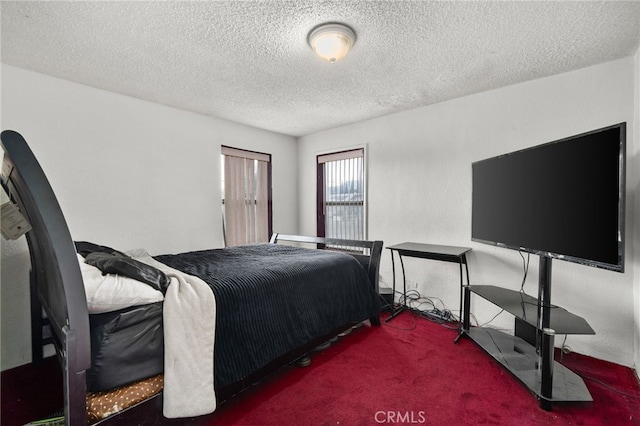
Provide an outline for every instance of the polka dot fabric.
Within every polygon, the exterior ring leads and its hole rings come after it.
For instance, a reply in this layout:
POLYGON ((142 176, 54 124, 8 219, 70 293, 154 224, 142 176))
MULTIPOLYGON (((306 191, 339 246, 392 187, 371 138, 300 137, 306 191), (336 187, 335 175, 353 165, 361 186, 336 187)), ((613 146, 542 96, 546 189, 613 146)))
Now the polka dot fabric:
POLYGON ((92 424, 109 416, 122 411, 160 392, 163 388, 163 375, 159 375, 136 382, 130 385, 103 392, 91 392, 87 393, 87 418, 88 424, 92 424))

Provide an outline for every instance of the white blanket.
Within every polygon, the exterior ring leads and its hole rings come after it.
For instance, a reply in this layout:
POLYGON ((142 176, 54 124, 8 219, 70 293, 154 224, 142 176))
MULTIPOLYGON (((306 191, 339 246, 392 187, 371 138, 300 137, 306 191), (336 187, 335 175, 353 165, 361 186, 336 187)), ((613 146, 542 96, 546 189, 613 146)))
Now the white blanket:
POLYGON ((126 253, 140 261, 160 269, 170 278, 171 282, 165 295, 163 309, 164 343, 165 347, 164 364, 164 380, 163 413, 166 418, 192 417, 212 413, 216 408, 213 373, 214 369, 213 361, 216 315, 216 302, 213 293, 208 285, 200 279, 169 267, 155 260, 142 249, 126 253))

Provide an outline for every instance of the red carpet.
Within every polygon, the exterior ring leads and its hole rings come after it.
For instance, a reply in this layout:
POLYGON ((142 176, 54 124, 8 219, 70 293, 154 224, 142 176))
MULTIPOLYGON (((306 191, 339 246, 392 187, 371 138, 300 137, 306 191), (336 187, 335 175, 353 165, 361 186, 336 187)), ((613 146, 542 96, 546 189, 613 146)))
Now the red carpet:
POLYGON ((506 425, 640 425, 640 385, 632 369, 574 354, 564 356, 563 363, 579 374, 584 374, 635 397, 624 396, 593 380, 585 380, 595 402, 584 404, 555 404, 551 412, 544 411, 529 391, 471 341, 463 337, 456 346, 453 341, 458 332, 405 313, 386 326, 359 329, 323 352, 316 353, 312 358, 312 365, 304 369, 290 369, 249 394, 221 406, 216 417, 209 425, 279 425, 288 424, 311 425, 440 424, 474 425, 481 424, 506 425))
MULTIPOLYGON (((592 403, 556 403, 551 412, 543 411, 529 391, 471 341, 463 337, 456 346, 453 342, 457 332, 404 312, 387 326, 359 328, 324 351, 313 353, 311 366, 306 368, 286 368, 243 394, 221 405, 213 416, 188 423, 211 426, 244 425, 416 425, 478 425, 640 425, 640 384, 632 369, 577 354, 565 355, 563 363, 583 377, 594 399, 592 403)), ((52 392, 45 389, 42 377, 32 382, 33 377, 21 377, 20 387, 14 383, 17 377, 10 371, 2 374, 2 426, 19 425, 55 411, 51 405, 59 400, 59 384, 52 392)))

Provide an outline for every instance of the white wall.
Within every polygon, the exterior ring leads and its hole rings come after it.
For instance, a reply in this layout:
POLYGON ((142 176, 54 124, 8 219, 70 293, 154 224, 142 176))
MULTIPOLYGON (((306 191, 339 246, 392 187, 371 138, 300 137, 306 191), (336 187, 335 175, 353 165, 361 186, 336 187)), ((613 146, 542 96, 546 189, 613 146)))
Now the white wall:
MULTIPOLYGON (((637 109, 634 113, 634 59, 628 58, 584 69, 453 100, 299 138, 299 217, 301 234, 315 231, 315 156, 318 152, 367 143, 368 163, 368 239, 383 239, 386 246, 406 241, 473 247, 469 259, 472 284, 493 284, 519 290, 522 274, 522 261, 517 252, 474 243, 470 239, 471 197, 471 162, 625 121, 629 122, 628 139, 629 165, 638 169, 637 109)), ((586 318, 596 332, 595 336, 568 336, 567 344, 575 351, 630 366, 634 364, 634 279, 639 267, 633 247, 633 237, 638 232, 632 227, 633 203, 627 204, 627 271, 622 274, 559 261, 553 263, 552 302, 586 318)), ((437 297, 452 311, 458 311, 459 295, 458 270, 456 265, 416 259, 404 259, 411 288, 417 287, 423 296, 437 297)), ((475 298, 472 304, 472 312, 481 324, 491 319, 500 310, 475 298)), ((532 256, 525 292, 537 296, 538 261, 532 256)), ((386 251, 381 268, 382 283, 391 286, 391 256, 386 251)), ((507 314, 503 314, 491 325, 512 328, 513 319, 507 314)), ((631 194, 637 186, 637 177, 633 177, 628 189, 631 194)))
MULTIPOLYGON (((220 194, 220 145, 272 153, 274 231, 296 233, 297 226, 296 142, 295 138, 159 105, 4 65, 2 69, 2 129, 16 130, 23 135, 36 155, 56 194, 74 239, 91 241, 124 250, 145 247, 152 255, 218 247, 223 245, 220 194)), ((28 294, 28 258, 25 239, 14 242, 2 241, 1 310, 1 366, 4 370, 30 361, 28 294)))

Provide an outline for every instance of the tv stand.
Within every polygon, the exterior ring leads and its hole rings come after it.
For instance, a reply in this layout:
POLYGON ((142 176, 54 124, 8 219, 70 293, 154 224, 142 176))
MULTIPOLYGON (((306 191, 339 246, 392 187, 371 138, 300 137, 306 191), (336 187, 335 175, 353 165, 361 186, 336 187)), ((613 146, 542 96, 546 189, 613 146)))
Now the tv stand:
POLYGON ((592 401, 591 395, 580 377, 562 365, 554 361, 554 334, 596 334, 584 319, 556 306, 551 305, 550 299, 551 289, 551 258, 540 254, 538 299, 520 292, 489 285, 463 285, 463 320, 460 335, 466 335, 499 362, 534 393, 543 409, 550 410, 553 402, 568 401, 592 401), (480 296, 515 316, 516 320, 516 334, 512 335, 490 328, 470 327, 470 307, 471 293, 480 296), (522 332, 523 328, 535 331, 533 337, 522 332))

